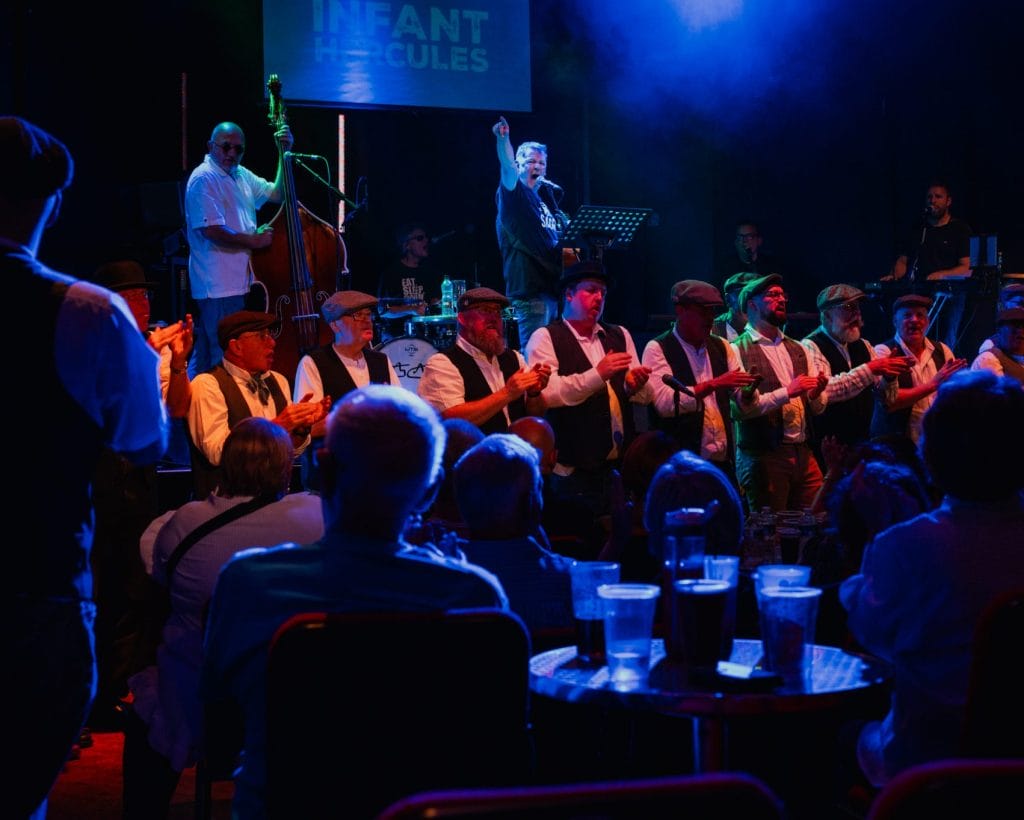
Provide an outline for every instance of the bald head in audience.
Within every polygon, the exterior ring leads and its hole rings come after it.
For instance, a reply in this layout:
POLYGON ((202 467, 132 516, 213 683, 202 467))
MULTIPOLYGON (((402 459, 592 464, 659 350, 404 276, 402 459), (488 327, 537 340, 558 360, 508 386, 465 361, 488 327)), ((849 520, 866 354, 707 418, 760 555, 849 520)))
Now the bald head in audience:
POLYGON ((554 431, 550 424, 543 418, 535 416, 524 416, 511 423, 509 427, 509 432, 532 444, 539 454, 540 462, 540 470, 542 475, 549 475, 557 462, 557 451, 554 431))

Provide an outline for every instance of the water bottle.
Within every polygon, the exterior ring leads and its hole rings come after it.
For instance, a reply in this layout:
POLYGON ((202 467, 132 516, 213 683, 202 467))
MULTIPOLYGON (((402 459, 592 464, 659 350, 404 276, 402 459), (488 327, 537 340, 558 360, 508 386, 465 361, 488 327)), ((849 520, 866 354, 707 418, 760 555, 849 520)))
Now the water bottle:
POLYGON ((456 312, 456 308, 454 300, 454 286, 448 275, 445 274, 441 284, 441 312, 443 316, 450 317, 454 316, 456 312))

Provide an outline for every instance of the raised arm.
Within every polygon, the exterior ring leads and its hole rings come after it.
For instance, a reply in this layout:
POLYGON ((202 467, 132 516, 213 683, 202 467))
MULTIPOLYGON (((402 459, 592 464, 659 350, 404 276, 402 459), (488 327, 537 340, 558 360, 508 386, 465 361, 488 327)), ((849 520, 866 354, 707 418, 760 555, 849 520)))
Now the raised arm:
POLYGON ((510 139, 510 128, 504 116, 500 116, 498 122, 491 128, 496 138, 496 147, 500 168, 500 176, 501 184, 508 190, 513 190, 518 180, 519 173, 510 139))

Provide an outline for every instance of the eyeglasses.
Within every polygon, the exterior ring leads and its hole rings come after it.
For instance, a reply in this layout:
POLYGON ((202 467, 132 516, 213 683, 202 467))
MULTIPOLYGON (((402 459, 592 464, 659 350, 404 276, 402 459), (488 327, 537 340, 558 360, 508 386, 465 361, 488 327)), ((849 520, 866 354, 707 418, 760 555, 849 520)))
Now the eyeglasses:
POLYGON ((238 338, 240 339, 246 336, 255 336, 264 341, 273 337, 270 328, 264 328, 258 331, 250 331, 241 333, 238 338))
POLYGON ((234 144, 226 142, 224 143, 216 144, 219 149, 226 154, 233 151, 240 155, 244 153, 245 149, 245 144, 234 144))
POLYGON ((411 241, 425 241, 428 237, 423 233, 418 233, 410 236, 409 239, 411 241))
POLYGON ((345 314, 345 318, 349 318, 358 322, 367 322, 372 320, 372 312, 367 309, 345 314))
POLYGON ((835 306, 837 310, 849 315, 858 314, 862 311, 859 302, 850 302, 835 306))

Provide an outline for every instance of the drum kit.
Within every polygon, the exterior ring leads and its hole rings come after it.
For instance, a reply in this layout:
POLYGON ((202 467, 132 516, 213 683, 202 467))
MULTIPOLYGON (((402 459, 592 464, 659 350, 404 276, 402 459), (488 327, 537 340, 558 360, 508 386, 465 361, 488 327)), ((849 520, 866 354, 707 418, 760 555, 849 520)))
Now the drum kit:
POLYGON ((391 362, 403 386, 415 393, 428 358, 454 344, 457 334, 457 321, 455 316, 423 315, 426 307, 422 300, 403 298, 382 298, 379 303, 378 336, 381 340, 374 349, 385 353, 391 362))

